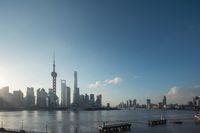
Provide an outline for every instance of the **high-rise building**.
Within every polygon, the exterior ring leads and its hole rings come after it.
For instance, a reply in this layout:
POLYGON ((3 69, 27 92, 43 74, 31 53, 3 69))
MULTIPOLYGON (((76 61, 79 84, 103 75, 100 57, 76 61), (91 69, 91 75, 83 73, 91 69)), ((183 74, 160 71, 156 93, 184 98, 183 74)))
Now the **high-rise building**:
POLYGON ((8 94, 9 92, 9 86, 5 86, 7 87, 2 87, 0 90, 0 97, 2 97, 8 94))
POLYGON ((79 105, 79 89, 77 83, 77 71, 75 71, 74 74, 74 88, 73 101, 74 106, 78 107, 79 105))
POLYGON ((132 100, 129 100, 129 107, 132 107, 132 100))
POLYGON ((66 86, 66 80, 61 80, 61 107, 70 108, 71 100, 70 91, 70 87, 66 86))
POLYGON ((151 99, 147 99, 147 107, 146 105, 147 109, 149 109, 151 108, 151 99))
POLYGON ((66 80, 61 80, 61 107, 67 107, 67 91, 66 80))
POLYGON ((102 107, 102 95, 100 94, 101 95, 97 95, 96 101, 96 105, 98 108, 102 107))
POLYGON ((110 108, 110 103, 107 103, 107 108, 110 108))
POLYGON ((44 88, 40 89, 40 87, 37 91, 37 107, 42 108, 47 108, 47 93, 44 88))
POLYGON ((89 105, 89 95, 85 94, 85 107, 88 107, 89 105))
POLYGON ((25 101, 26 99, 26 107, 31 107, 35 105, 35 99, 34 92, 34 88, 32 87, 28 88, 30 87, 27 87, 26 97, 25 101))
POLYGON ((55 71, 55 65, 56 67, 55 62, 55 57, 54 55, 53 64, 53 72, 51 72, 51 75, 53 79, 52 82, 52 91, 50 92, 53 92, 49 95, 51 95, 51 99, 49 99, 50 101, 50 105, 49 106, 50 108, 54 108, 57 107, 59 102, 58 103, 58 98, 56 94, 56 81, 57 73, 55 71))
POLYGON ((129 101, 127 99, 126 103, 126 107, 130 106, 129 105, 129 101))
POLYGON ((6 108, 13 107, 13 96, 10 92, 9 94, 9 86, 7 86, 0 89, 0 108, 6 108))
POLYGON ((200 96, 197 96, 193 98, 193 104, 194 108, 199 109, 200 107, 200 96))
POLYGON ((137 102, 135 98, 133 101, 133 107, 135 108, 137 106, 137 102))
POLYGON ((67 86, 67 108, 70 108, 71 102, 71 88, 67 86))
POLYGON ((48 100, 48 107, 51 109, 56 108, 59 104, 58 98, 55 94, 52 88, 49 89, 48 100))
POLYGON ((83 94, 81 96, 80 94, 79 102, 79 106, 80 108, 84 108, 85 106, 85 98, 83 94))
POLYGON ((24 106, 24 97, 22 92, 21 91, 21 90, 17 91, 13 91, 13 103, 14 107, 19 108, 25 107, 24 106))
POLYGON ((90 102, 89 102, 91 107, 94 107, 95 105, 95 99, 94 94, 90 94, 90 102))
POLYGON ((91 102, 95 102, 94 94, 90 94, 90 100, 91 102))
POLYGON ((167 99, 165 95, 163 98, 163 107, 166 108, 167 103, 167 99))

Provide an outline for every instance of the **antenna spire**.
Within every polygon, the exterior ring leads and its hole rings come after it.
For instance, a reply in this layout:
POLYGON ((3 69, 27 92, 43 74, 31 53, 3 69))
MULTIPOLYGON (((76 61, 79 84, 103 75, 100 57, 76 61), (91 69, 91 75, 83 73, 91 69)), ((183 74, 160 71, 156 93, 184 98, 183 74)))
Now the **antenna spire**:
POLYGON ((53 52, 53 64, 55 64, 55 52, 53 52))
POLYGON ((53 70, 55 73, 55 52, 53 52, 53 70))

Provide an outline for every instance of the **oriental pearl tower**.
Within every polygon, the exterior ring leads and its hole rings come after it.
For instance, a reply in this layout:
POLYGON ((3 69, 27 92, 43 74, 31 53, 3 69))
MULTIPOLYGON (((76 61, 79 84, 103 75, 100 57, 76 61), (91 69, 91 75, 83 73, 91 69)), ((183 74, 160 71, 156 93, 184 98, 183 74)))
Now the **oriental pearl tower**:
POLYGON ((53 95, 51 103, 50 107, 51 105, 51 108, 55 108, 57 106, 58 102, 58 98, 56 94, 56 81, 57 73, 55 71, 55 56, 54 54, 53 61, 53 72, 51 72, 51 75, 53 79, 53 84, 52 85, 53 91, 53 95))

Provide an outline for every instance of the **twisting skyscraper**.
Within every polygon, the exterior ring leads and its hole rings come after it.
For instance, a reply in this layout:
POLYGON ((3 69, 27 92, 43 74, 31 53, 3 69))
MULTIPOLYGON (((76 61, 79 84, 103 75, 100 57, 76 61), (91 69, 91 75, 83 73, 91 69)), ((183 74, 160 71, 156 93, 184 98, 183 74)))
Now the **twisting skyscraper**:
POLYGON ((79 104, 79 88, 77 86, 77 71, 75 71, 74 74, 74 89, 73 100, 73 104, 77 106, 78 108, 79 104))

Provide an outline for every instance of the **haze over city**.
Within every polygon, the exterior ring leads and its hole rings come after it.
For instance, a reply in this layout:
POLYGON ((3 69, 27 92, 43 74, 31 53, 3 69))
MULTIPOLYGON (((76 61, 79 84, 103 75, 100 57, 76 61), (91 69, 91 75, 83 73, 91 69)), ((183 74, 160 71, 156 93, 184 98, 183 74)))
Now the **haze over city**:
POLYGON ((44 88, 47 90, 52 87, 52 78, 51 76, 54 51, 56 56, 57 88, 58 95, 60 98, 60 81, 64 78, 73 91, 73 72, 78 71, 78 86, 82 94, 89 93, 102 94, 104 104, 108 102, 112 105, 116 105, 120 102, 129 99, 137 99, 139 103, 145 103, 147 98, 151 98, 153 102, 158 103, 165 94, 169 103, 185 103, 190 100, 195 96, 200 94, 200 64, 199 60, 200 54, 200 39, 200 13, 199 2, 184 2, 180 3, 176 1, 173 5, 167 1, 163 2, 159 1, 153 4, 149 1, 144 4, 139 1, 127 1, 122 3, 121 1, 100 1, 79 1, 78 3, 73 1, 52 1, 46 2, 42 0, 40 1, 11 1, 0 1, 0 14, 1 18, 0 25, 0 87, 9 86, 11 91, 20 89, 25 93, 27 87, 44 88))

